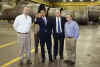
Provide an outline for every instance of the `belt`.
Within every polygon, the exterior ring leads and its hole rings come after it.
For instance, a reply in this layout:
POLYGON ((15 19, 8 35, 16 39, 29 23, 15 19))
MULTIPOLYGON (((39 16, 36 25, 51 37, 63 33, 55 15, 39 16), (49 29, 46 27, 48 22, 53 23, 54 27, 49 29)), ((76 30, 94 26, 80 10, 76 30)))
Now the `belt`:
POLYGON ((74 38, 72 37, 66 37, 70 39, 70 38, 74 38))

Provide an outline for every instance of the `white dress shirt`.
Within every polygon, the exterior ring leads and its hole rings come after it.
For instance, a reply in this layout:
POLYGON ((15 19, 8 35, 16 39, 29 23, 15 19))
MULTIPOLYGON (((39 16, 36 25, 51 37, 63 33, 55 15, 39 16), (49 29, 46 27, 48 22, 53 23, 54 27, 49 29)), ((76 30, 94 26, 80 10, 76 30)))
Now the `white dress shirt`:
POLYGON ((60 26, 60 30, 62 33, 61 21, 61 17, 56 17, 56 30, 58 33, 58 21, 59 19, 60 26))
POLYGON ((47 25, 47 20, 45 16, 44 15, 43 19, 46 25, 47 25))
POLYGON ((16 31, 16 32, 23 33, 29 33, 30 31, 30 29, 32 25, 32 18, 29 16, 25 16, 24 14, 20 14, 22 15, 17 16, 14 22, 13 26, 16 31))

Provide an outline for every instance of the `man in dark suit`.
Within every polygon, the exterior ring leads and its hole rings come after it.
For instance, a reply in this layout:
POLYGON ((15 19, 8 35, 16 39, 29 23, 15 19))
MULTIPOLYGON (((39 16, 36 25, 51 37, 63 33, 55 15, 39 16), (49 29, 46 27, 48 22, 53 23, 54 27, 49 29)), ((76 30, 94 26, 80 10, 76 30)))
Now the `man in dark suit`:
POLYGON ((36 18, 36 22, 34 23, 39 24, 40 30, 39 31, 39 35, 41 48, 42 57, 42 61, 44 64, 45 60, 45 42, 47 47, 49 57, 49 61, 52 62, 52 44, 51 39, 52 27, 52 23, 50 22, 51 18, 45 16, 45 10, 41 10, 40 13, 43 15, 40 17, 36 18))
POLYGON ((64 41, 64 29, 65 19, 66 18, 62 17, 61 18, 60 11, 57 10, 56 13, 56 17, 54 17, 53 22, 53 30, 54 44, 54 59, 55 61, 58 54, 58 50, 59 50, 60 58, 61 59, 63 59, 63 55, 64 41), (59 48, 60 49, 58 49, 58 48, 59 48))

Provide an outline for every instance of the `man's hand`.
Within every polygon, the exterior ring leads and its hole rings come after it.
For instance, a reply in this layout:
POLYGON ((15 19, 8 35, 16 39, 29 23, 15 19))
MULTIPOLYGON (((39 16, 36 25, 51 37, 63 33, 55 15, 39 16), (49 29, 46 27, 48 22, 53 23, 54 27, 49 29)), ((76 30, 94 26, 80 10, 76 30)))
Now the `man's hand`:
POLYGON ((40 18, 41 16, 41 14, 39 13, 38 14, 37 13, 35 17, 37 18, 40 18))

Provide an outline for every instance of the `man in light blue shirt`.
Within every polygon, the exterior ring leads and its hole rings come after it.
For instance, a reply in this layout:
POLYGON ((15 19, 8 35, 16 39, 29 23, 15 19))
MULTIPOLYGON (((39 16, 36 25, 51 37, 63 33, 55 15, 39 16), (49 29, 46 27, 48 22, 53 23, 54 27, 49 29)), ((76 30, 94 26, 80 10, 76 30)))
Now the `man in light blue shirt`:
POLYGON ((68 56, 67 60, 64 61, 67 63, 75 64, 76 56, 76 42, 79 36, 79 27, 76 21, 72 20, 72 16, 71 15, 67 15, 66 18, 67 22, 65 24, 65 28, 64 26, 65 30, 64 28, 65 32, 65 43, 67 55, 67 58, 68 56))

